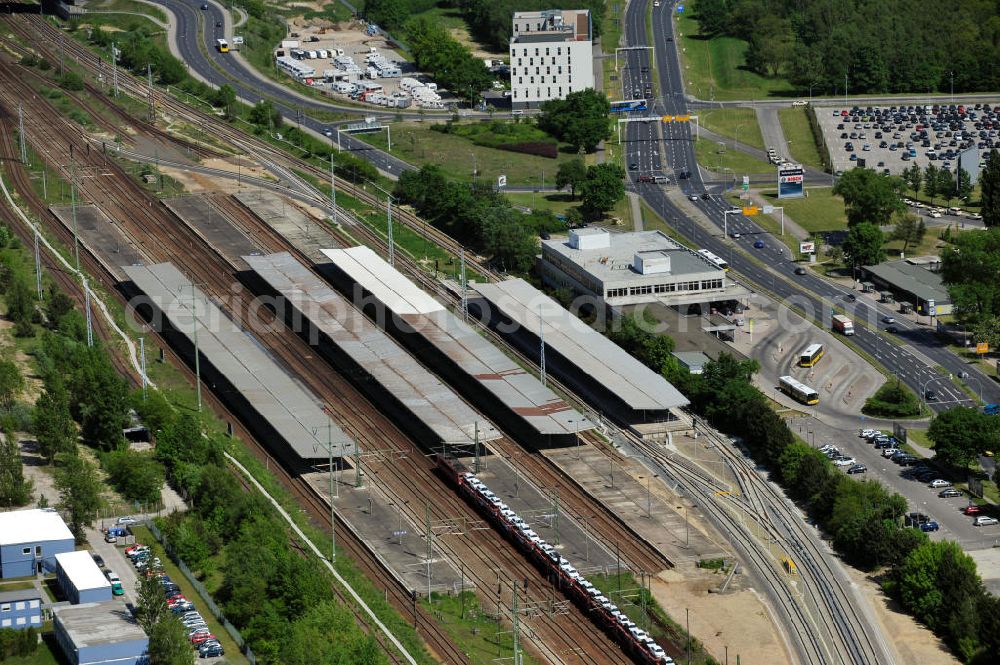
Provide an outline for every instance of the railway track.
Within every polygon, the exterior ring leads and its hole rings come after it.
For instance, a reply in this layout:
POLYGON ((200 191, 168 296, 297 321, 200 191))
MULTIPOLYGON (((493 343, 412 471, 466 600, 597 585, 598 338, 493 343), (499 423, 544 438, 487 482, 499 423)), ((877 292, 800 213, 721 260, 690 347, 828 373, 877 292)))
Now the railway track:
MULTIPOLYGON (((403 447, 406 457, 369 466, 369 482, 385 479, 387 494, 410 498, 409 520, 416 525, 423 522, 417 510, 422 503, 433 520, 444 521, 469 511, 468 506, 450 491, 442 492, 443 481, 432 472, 432 463, 341 378, 309 361, 310 351, 294 336, 259 332, 258 339, 301 377, 330 406, 351 435, 364 443, 367 450, 393 451, 403 447)), ((81 186, 111 218, 119 222, 121 229, 150 261, 173 260, 211 296, 229 303, 236 315, 252 322, 260 313, 251 311, 248 297, 232 294, 232 268, 187 227, 128 179, 116 167, 99 164, 117 177, 91 179, 81 186)), ((605 662, 629 662, 613 643, 589 629, 589 621, 572 607, 566 614, 542 615, 522 620, 527 639, 544 659, 553 662, 586 662, 595 655, 605 662), (579 658, 581 648, 587 657, 579 658)), ((552 602, 544 581, 534 568, 494 534, 473 533, 462 539, 438 540, 439 549, 468 564, 474 584, 484 590, 492 585, 491 576, 499 565, 504 576, 511 580, 534 580, 524 599, 540 607, 552 602)), ((83 140, 49 107, 43 104, 34 109, 36 117, 25 125, 33 145, 44 144, 44 158, 56 167, 68 162, 70 145, 75 145, 81 161, 97 167, 100 155, 79 155, 83 140)), ((8 67, 0 67, 0 97, 10 105, 12 98, 26 91, 8 67)), ((263 326, 273 323, 263 318, 263 326)), ((285 248, 280 244, 268 250, 285 248)))
POLYGON ((771 597, 792 620, 786 627, 811 664, 824 665, 831 663, 858 664, 885 662, 886 645, 878 642, 864 631, 859 601, 841 584, 830 553, 822 550, 794 507, 790 506, 781 491, 759 474, 756 465, 728 440, 713 431, 700 428, 701 433, 710 439, 725 465, 733 473, 735 485, 730 485, 682 456, 669 454, 634 437, 628 436, 628 444, 666 471, 693 496, 701 496, 699 504, 706 508, 747 560, 775 591, 771 597), (796 566, 798 572, 791 576, 778 565, 772 544, 796 566))
MULTIPOLYGON (((155 88, 151 92, 147 83, 119 68, 118 83, 121 92, 145 102, 152 96, 155 105, 208 131, 220 139, 240 147, 256 159, 292 171, 304 172, 323 182, 329 181, 329 171, 290 157, 267 142, 238 130, 216 116, 198 111, 155 88)), ((66 55, 94 76, 103 76, 105 81, 111 72, 110 66, 86 47, 78 43, 39 16, 29 15, 5 17, 10 29, 24 39, 31 40, 37 49, 51 59, 66 55)), ((393 217, 395 221, 403 223, 414 232, 457 257, 464 251, 464 247, 448 235, 428 224, 404 208, 393 205, 393 217)), ((340 177, 338 181, 338 189, 376 209, 385 207, 385 201, 368 190, 340 177)), ((470 252, 466 252, 468 267, 489 278, 496 279, 498 275, 483 259, 470 252)), ((315 203, 325 208, 329 206, 328 198, 292 174, 292 177, 315 199, 315 203)))

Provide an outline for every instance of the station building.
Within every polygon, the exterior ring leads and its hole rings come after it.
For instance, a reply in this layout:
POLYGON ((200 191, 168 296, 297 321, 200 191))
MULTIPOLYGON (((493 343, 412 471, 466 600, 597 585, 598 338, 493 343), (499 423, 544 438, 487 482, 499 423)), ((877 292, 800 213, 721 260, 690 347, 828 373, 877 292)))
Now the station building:
POLYGON ((661 303, 668 306, 700 305, 707 312, 709 303, 741 299, 748 296, 749 291, 728 276, 728 272, 708 258, 676 242, 660 231, 613 233, 601 228, 589 227, 570 231, 568 240, 558 239, 542 241, 541 272, 545 283, 555 288, 566 287, 578 294, 589 295, 611 308, 650 303, 661 303))
POLYGON ((125 606, 119 603, 89 603, 78 605, 53 607, 55 638, 70 665, 137 665, 148 661, 148 637, 125 606))
POLYGON ((56 566, 55 555, 66 552, 73 552, 75 544, 74 536, 55 509, 30 509, 0 513, 0 579, 32 576, 38 573, 55 571, 56 566))
POLYGON ((42 597, 37 589, 31 589, 0 592, 0 629, 25 629, 31 627, 40 628, 42 624, 42 616, 41 609, 42 597))
POLYGON ((537 108, 542 102, 564 98, 569 93, 595 87, 593 56, 593 34, 590 10, 551 10, 516 12, 513 16, 512 34, 509 44, 512 95, 511 104, 514 109, 537 108))

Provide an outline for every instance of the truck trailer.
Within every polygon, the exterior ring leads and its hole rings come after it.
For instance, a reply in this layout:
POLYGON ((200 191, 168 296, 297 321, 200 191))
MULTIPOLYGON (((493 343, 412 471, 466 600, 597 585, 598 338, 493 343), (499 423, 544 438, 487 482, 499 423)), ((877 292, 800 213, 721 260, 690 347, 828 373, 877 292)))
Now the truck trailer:
POLYGON ((846 336, 854 335, 854 328, 852 320, 846 316, 837 314, 832 317, 832 329, 846 336))

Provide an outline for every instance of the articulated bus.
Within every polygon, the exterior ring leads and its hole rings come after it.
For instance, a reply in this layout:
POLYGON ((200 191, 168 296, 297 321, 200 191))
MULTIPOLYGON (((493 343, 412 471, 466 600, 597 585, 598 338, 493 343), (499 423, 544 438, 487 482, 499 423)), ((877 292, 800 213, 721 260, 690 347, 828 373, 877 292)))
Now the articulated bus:
POLYGON ((610 113, 625 113, 637 111, 643 111, 647 110, 647 101, 643 99, 636 100, 614 101, 610 103, 610 113))
POLYGON ((814 405, 819 403, 819 396, 816 391, 790 376, 779 377, 779 389, 803 404, 814 405))
POLYGON ((814 367, 824 355, 824 350, 822 344, 814 343, 807 347, 800 356, 799 362, 799 366, 804 367, 814 367))
POLYGON ((706 249, 701 249, 697 251, 705 258, 713 263, 721 269, 727 271, 730 269, 729 264, 723 259, 706 249))
POLYGON ((217 39, 216 44, 217 50, 221 53, 225 53, 229 52, 229 47, 228 42, 224 39, 217 39))

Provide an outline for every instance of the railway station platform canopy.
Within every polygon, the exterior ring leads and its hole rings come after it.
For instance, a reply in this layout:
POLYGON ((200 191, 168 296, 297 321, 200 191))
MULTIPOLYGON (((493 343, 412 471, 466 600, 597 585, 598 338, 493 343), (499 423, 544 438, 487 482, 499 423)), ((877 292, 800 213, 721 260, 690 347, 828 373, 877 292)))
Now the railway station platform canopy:
POLYGON ((494 319, 489 325, 495 326, 498 318, 505 318, 516 327, 516 336, 531 338, 531 348, 537 348, 538 337, 543 337, 546 351, 546 366, 552 374, 568 375, 560 378, 568 383, 584 381, 605 390, 633 413, 667 412, 686 405, 690 402, 661 375, 650 369, 605 336, 589 326, 548 296, 521 278, 488 284, 473 283, 472 288, 489 303, 484 313, 494 319), (559 358, 551 358, 549 354, 556 354, 559 358), (564 362, 549 362, 558 359, 564 362))
POLYGON ((364 297, 383 310, 374 314, 394 331, 400 341, 425 363, 434 363, 435 370, 468 396, 503 429, 532 437, 535 443, 549 443, 595 427, 592 423, 475 330, 366 246, 322 250, 338 273, 333 276, 345 293, 359 287, 364 293, 355 293, 353 297, 364 297))
POLYGON ((222 399, 242 398, 237 408, 250 408, 267 427, 265 433, 278 435, 300 460, 318 460, 328 458, 328 441, 332 442, 333 458, 344 458, 354 452, 354 442, 326 415, 319 400, 299 383, 246 332, 220 309, 171 262, 146 266, 128 266, 123 269, 146 298, 146 305, 153 308, 153 326, 159 330, 170 330, 182 335, 193 345, 197 334, 197 348, 201 358, 203 381, 213 370, 229 387, 222 399))
POLYGON ((333 345, 348 357, 352 366, 366 373, 406 409, 405 417, 419 420, 441 442, 470 444, 477 440, 486 441, 503 436, 490 421, 470 407, 449 387, 417 362, 413 356, 386 333, 365 317, 363 313, 287 252, 243 257, 252 270, 294 309, 293 315, 307 321, 333 345))

